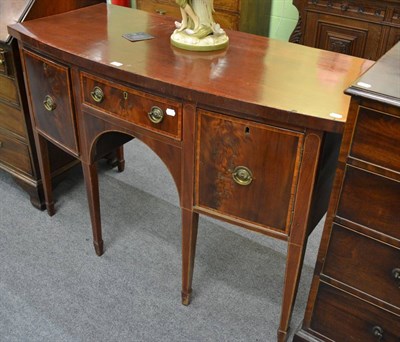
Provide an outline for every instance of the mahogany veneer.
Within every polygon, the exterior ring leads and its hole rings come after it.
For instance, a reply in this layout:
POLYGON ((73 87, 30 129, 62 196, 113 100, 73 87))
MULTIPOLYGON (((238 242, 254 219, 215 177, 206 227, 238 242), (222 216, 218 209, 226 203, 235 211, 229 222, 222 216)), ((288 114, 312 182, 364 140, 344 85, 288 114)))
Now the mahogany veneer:
MULTIPOLYGON (((199 214, 209 215, 288 242, 288 250, 281 318, 278 335, 280 342, 286 338, 300 276, 307 237, 326 210, 340 142, 350 98, 342 93, 346 84, 357 77, 373 63, 361 59, 229 30, 230 46, 224 51, 198 53, 180 50, 169 43, 174 24, 171 18, 110 5, 98 5, 62 15, 10 26, 9 30, 19 41, 30 97, 32 115, 35 119, 44 179, 48 179, 47 140, 52 142, 81 160, 87 189, 96 254, 103 254, 96 161, 103 151, 110 150, 135 137, 147 144, 164 162, 171 173, 179 193, 182 216, 182 300, 185 305, 190 302, 198 220, 199 214), (121 37, 125 32, 149 32, 155 39, 132 43, 121 37), (52 106, 59 101, 64 106, 75 105, 72 117, 52 106), (51 70, 53 76, 48 81, 52 86, 41 84, 40 90, 36 89, 38 82, 46 82, 42 76, 51 70)), ((46 204, 51 215, 54 211, 51 185, 45 181, 46 204)))

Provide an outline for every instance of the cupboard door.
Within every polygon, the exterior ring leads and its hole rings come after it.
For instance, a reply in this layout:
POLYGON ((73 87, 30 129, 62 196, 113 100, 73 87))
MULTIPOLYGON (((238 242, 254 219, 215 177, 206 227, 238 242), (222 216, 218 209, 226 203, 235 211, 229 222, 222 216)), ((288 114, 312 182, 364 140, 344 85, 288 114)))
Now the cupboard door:
POLYGON ((23 56, 25 64, 27 79, 27 84, 29 88, 31 107, 33 112, 34 122, 38 131, 52 141, 76 155, 78 154, 78 150, 75 120, 73 109, 69 68, 23 49, 23 56), (40 87, 36 86, 40 83, 40 87))
POLYGON ((288 233, 290 225, 297 183, 303 138, 304 134, 274 127, 232 118, 218 114, 204 111, 200 111, 198 121, 197 150, 196 205, 205 209, 213 211, 215 215, 227 215, 233 218, 240 218, 250 223, 254 223, 266 228, 288 233))

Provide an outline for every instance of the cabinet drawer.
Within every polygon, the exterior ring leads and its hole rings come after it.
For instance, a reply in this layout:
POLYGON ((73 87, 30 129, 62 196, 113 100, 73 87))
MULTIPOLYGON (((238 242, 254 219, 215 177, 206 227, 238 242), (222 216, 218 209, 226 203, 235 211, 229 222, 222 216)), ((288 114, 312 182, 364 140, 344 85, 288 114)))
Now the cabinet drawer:
POLYGON ((88 74, 81 73, 82 92, 82 96, 84 103, 109 114, 116 117, 161 134, 173 138, 177 140, 181 140, 181 129, 182 105, 176 101, 144 93, 88 74), (156 122, 157 117, 150 118, 152 109, 157 111, 159 109, 163 112, 159 118, 160 122, 156 122))
POLYGON ((338 280, 399 308, 400 308, 400 279, 395 279, 400 276, 400 250, 335 224, 333 227, 326 259, 324 264, 323 273, 328 276, 338 280))
POLYGON ((351 147, 350 154, 351 157, 363 160, 395 171, 400 172, 400 117, 393 116, 364 107, 359 107, 358 117, 351 147))
POLYGON ((320 282, 320 285, 314 309, 311 325, 311 329, 334 341, 340 342, 344 341, 349 342, 374 342, 379 341, 392 342, 399 341, 400 335, 400 317, 396 315, 372 305, 326 284, 320 282), (382 334, 382 339, 378 338, 377 334, 382 334))
POLYGON ((303 142, 303 134, 273 127, 231 118, 218 114, 199 110, 197 133, 196 184, 196 205, 220 214, 237 218, 269 228, 288 233, 290 225, 294 199, 299 169, 301 149, 303 142))
POLYGON ((19 105, 19 97, 17 88, 15 82, 16 81, 12 78, 7 77, 0 74, 0 99, 10 102, 14 104, 19 105))
POLYGON ((29 89, 31 105, 37 130, 49 138, 74 154, 78 154, 77 138, 75 120, 73 109, 70 78, 68 67, 52 61, 28 51, 24 49, 23 56, 25 63, 27 82, 29 89))
POLYGON ((400 182, 395 181, 348 165, 345 172, 345 176, 337 211, 337 216, 341 217, 374 230, 388 235, 400 240, 400 182))
POLYGON ((32 175, 32 167, 29 152, 28 146, 25 144, 17 140, 7 136, 0 131, 0 162, 14 169, 25 172, 27 174, 32 175))
POLYGON ((13 106, 8 105, 4 103, 0 102, 0 127, 10 131, 22 137, 26 137, 24 116, 20 109, 18 109, 13 106))

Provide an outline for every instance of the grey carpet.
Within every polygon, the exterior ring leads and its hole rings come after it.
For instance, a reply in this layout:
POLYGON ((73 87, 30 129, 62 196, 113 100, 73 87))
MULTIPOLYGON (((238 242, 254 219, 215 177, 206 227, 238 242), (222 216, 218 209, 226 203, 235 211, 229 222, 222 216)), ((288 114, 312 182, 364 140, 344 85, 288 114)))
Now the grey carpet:
MULTIPOLYGON (((52 217, 32 207, 25 192, 20 189, 4 171, 0 173, 0 341, 69 341, 275 341, 279 320, 286 250, 286 243, 202 216, 200 220, 193 285, 193 300, 187 308, 180 303, 181 265, 180 214, 176 188, 165 166, 144 144, 134 140, 125 146, 126 170, 121 174, 103 164, 99 165, 102 219, 105 254, 101 257, 96 256, 93 249, 89 216, 82 174, 78 167, 55 189, 56 214, 52 217)), ((292 320, 292 332, 300 323, 303 316, 323 222, 321 222, 310 238, 297 300, 292 320)))

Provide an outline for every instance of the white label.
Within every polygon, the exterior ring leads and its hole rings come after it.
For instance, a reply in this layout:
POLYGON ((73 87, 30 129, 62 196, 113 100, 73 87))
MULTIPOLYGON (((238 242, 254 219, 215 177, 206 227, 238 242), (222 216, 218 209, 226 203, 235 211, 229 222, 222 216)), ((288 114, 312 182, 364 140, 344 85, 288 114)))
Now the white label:
POLYGON ((111 65, 118 66, 118 67, 123 65, 124 64, 116 61, 114 61, 110 63, 111 65))
POLYGON ((340 114, 332 112, 332 113, 329 114, 330 116, 336 119, 341 119, 343 116, 344 115, 340 114))
POLYGON ((371 85, 367 83, 362 82, 358 82, 357 85, 361 87, 367 88, 371 88, 371 85))
POLYGON ((167 108, 166 110, 166 114, 170 116, 175 116, 176 114, 175 110, 170 108, 167 108))

